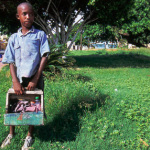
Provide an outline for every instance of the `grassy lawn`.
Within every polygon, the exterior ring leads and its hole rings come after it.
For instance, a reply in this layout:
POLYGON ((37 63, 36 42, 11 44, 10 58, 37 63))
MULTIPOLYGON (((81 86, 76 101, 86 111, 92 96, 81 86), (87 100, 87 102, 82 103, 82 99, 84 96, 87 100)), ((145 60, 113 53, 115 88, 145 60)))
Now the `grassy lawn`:
MULTIPOLYGON (((45 125, 35 127, 34 137, 35 141, 31 149, 40 150, 51 150, 49 149, 58 150, 134 150, 149 149, 150 141, 150 60, 150 49, 136 49, 128 51, 127 50, 109 51, 104 50, 90 51, 71 51, 68 56, 73 56, 76 60, 75 68, 65 69, 64 74, 53 77, 49 79, 45 79, 45 104, 47 116, 47 121, 45 118, 45 125)), ((11 80, 8 67, 4 67, 0 73, 0 144, 9 132, 9 127, 3 125, 3 115, 5 112, 5 103, 7 91, 11 85, 11 80)), ((11 149, 19 150, 22 146, 24 142, 23 140, 26 136, 28 128, 26 127, 18 126, 16 129, 16 134, 11 145, 6 148, 8 150, 13 150, 11 149)))

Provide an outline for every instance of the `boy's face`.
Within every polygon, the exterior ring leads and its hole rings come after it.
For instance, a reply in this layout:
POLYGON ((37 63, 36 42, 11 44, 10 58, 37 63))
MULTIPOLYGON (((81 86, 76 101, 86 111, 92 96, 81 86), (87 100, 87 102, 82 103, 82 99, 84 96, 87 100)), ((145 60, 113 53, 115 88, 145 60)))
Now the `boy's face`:
POLYGON ((20 6, 19 5, 17 12, 18 10, 16 17, 17 15, 17 19, 19 19, 21 23, 22 28, 30 29, 32 26, 34 19, 34 13, 32 7, 28 6, 30 5, 24 4, 20 6))

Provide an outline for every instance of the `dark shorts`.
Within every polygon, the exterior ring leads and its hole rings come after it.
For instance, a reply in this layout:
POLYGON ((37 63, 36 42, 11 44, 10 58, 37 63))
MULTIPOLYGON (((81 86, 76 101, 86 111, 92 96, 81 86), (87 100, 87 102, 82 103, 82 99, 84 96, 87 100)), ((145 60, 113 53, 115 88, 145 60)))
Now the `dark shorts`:
MULTIPOLYGON (((43 92, 44 90, 44 84, 43 75, 41 75, 38 81, 36 88, 41 89, 43 92)), ((24 87, 27 87, 29 82, 31 81, 34 76, 33 76, 29 78, 22 77, 22 81, 24 81, 20 84, 24 87)))

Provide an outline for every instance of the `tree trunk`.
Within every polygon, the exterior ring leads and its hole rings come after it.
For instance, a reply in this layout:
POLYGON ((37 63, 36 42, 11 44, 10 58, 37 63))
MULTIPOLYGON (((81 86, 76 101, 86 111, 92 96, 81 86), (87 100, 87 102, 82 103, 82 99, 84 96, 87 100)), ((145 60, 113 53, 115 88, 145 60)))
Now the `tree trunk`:
POLYGON ((83 32, 81 30, 80 37, 80 50, 82 50, 82 36, 83 32))
MULTIPOLYGON (((67 43, 69 36, 71 32, 76 26, 77 25, 81 22, 81 24, 76 32, 73 36, 72 40, 68 48, 70 49, 78 33, 82 30, 83 26, 93 21, 95 21, 95 17, 94 19, 90 19, 93 13, 93 11, 92 10, 82 22, 80 21, 83 19, 83 15, 76 23, 75 20, 81 12, 81 8, 80 10, 79 8, 75 14, 76 6, 78 5, 74 4, 72 6, 72 2, 70 1, 67 2, 71 5, 67 6, 70 7, 68 12, 69 13, 63 16, 62 12, 60 12, 59 13, 58 8, 52 0, 49 0, 48 5, 45 11, 47 15, 44 18, 41 16, 36 12, 34 13, 37 13, 37 16, 35 20, 35 23, 41 27, 46 33, 48 36, 50 44, 59 44, 57 43, 63 44, 63 45, 67 43), (51 11, 48 10, 50 9, 51 11)), ((82 45, 81 48, 82 50, 82 45)))

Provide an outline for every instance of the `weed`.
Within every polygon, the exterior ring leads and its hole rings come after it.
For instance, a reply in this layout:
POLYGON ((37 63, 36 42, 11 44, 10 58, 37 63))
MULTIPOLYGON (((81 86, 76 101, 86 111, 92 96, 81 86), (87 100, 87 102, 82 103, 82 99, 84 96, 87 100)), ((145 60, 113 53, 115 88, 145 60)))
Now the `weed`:
MULTIPOLYGON (((132 149, 148 149, 150 144, 150 133, 149 135, 150 128, 149 124, 150 120, 150 113, 149 109, 150 105, 150 97, 149 93, 150 85, 149 75, 150 69, 150 52, 146 49, 138 49, 136 50, 128 50, 108 51, 104 50, 92 51, 80 51, 70 52, 69 55, 75 58, 78 69, 64 69, 64 73, 61 75, 56 75, 50 78, 45 78, 45 104, 47 119, 44 126, 36 127, 34 135, 35 141, 33 145, 33 149, 46 150, 52 149, 57 150, 62 149, 69 150, 99 150, 132 149)), ((0 73, 0 118, 0 144, 8 133, 9 129, 3 125, 5 102, 7 90, 11 85, 11 79, 6 66, 0 73)), ((23 144, 23 140, 19 140, 25 138, 27 131, 27 127, 21 127, 16 128, 16 135, 11 145, 6 148, 9 149, 20 149, 23 144)))

